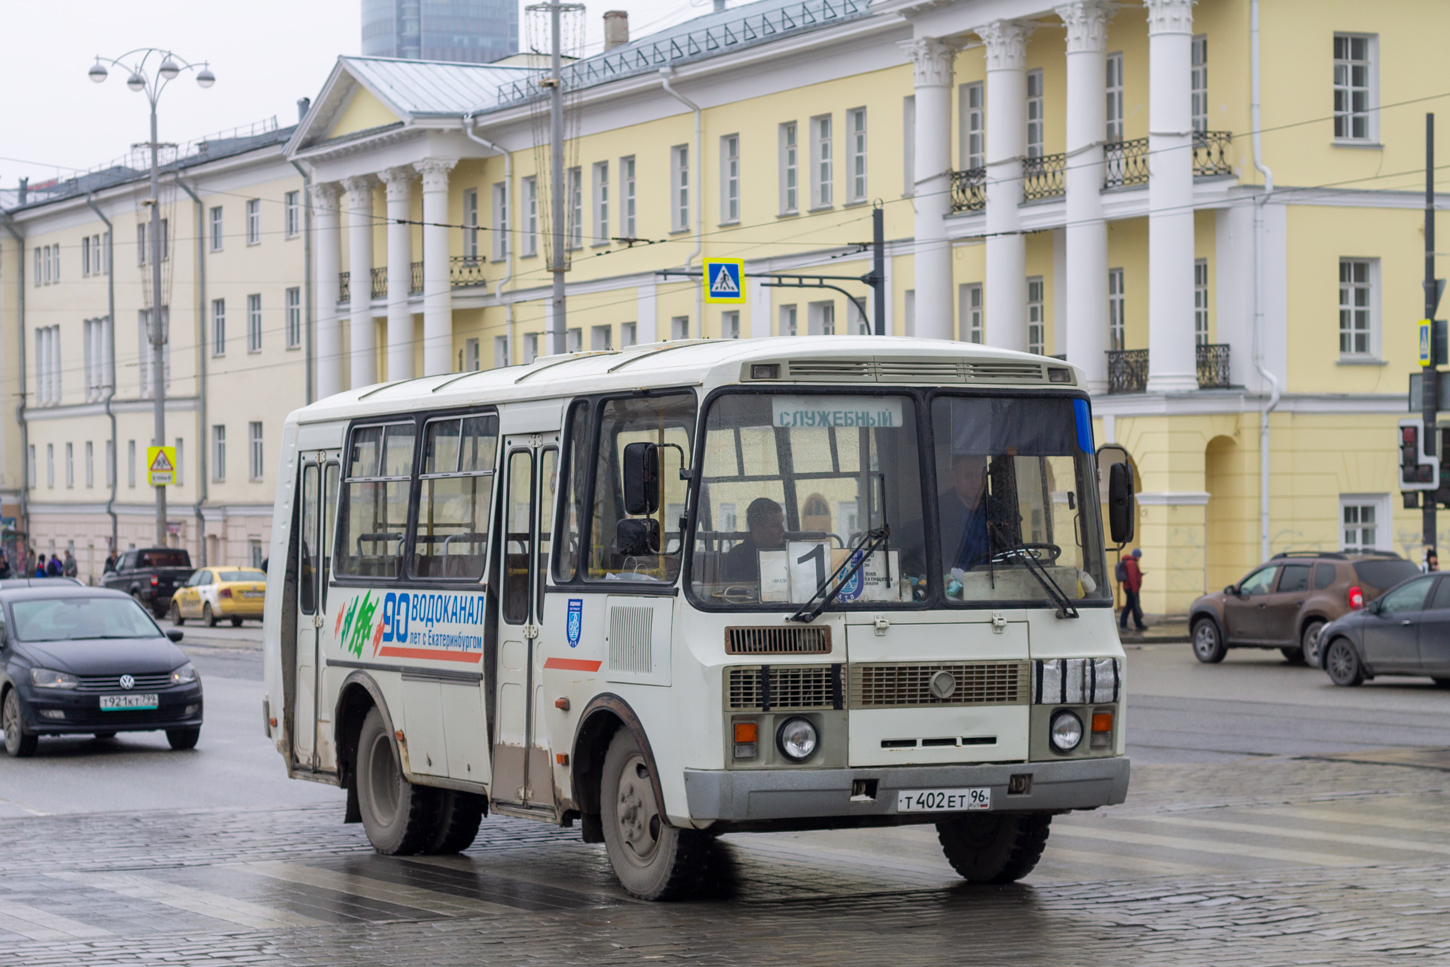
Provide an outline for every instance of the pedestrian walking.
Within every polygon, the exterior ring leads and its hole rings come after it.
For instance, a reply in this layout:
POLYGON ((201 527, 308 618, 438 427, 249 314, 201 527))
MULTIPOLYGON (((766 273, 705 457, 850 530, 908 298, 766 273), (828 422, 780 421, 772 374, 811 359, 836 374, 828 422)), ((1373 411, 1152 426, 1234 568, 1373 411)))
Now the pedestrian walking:
POLYGON ((46 558, 43 553, 38 555, 35 568, 31 573, 36 577, 42 578, 46 576, 46 558))
POLYGON ((46 576, 51 577, 63 576, 64 568, 58 555, 52 554, 46 566, 46 576))
POLYGON ((0 580, 7 579, 12 577, 12 569, 7 555, 2 551, 0 551, 0 580))
POLYGON ((1436 551, 1432 548, 1425 548, 1421 569, 1422 573, 1430 573, 1438 571, 1438 559, 1436 551))
POLYGON ((105 561, 103 573, 116 571, 117 554, 112 550, 108 555, 105 561))
POLYGON ((1140 593, 1142 585, 1143 573, 1140 567, 1141 549, 1135 548, 1129 557, 1122 561, 1123 580, 1122 587, 1125 599, 1120 618, 1120 628, 1125 630, 1131 613, 1138 632, 1146 631, 1140 601, 1140 593))
POLYGON ((24 576, 28 577, 35 574, 37 565, 36 554, 33 549, 27 548, 23 569, 21 569, 24 576))
POLYGON ((71 551, 68 548, 65 552, 63 567, 62 569, 64 576, 74 578, 78 577, 78 564, 71 551))

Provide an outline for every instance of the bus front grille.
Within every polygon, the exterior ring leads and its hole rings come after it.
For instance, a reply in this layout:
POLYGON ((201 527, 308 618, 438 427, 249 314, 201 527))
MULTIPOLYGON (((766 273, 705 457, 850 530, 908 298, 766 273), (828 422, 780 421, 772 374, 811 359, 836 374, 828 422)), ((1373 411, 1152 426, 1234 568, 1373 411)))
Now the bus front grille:
POLYGON ((841 664, 816 666, 790 665, 768 665, 728 668, 726 678, 727 704, 731 710, 755 711, 837 709, 844 708, 841 664))
POLYGON ((726 650, 727 654, 752 655, 791 654, 829 654, 832 649, 829 627, 808 626, 804 627, 729 627, 726 633, 726 650))
POLYGON ((851 708, 925 706, 1028 704, 1030 679, 1028 663, 1017 661, 994 662, 852 665, 850 671, 851 708))

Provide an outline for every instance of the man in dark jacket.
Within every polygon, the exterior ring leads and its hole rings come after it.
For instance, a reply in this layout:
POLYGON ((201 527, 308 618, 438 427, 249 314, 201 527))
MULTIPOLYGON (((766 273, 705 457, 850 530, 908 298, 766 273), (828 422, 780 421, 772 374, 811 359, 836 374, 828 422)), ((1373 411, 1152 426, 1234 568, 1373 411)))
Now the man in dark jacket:
POLYGON ((58 555, 53 554, 47 563, 46 568, 46 576, 51 577, 63 576, 63 566, 58 555))
POLYGON ((1129 614, 1133 617, 1137 632, 1146 631, 1140 601, 1140 594, 1143 577, 1139 564, 1142 554, 1141 549, 1134 549, 1130 556, 1123 560, 1126 577, 1122 584, 1125 599, 1120 618, 1120 628, 1126 630, 1129 614))

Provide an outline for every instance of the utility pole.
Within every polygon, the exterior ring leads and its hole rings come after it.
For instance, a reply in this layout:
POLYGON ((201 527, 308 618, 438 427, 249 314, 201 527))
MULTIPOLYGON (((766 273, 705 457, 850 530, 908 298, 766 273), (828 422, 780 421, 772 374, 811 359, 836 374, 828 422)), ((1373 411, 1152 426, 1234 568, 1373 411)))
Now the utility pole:
POLYGON ((565 294, 566 246, 564 163, 564 132, 561 41, 561 18, 565 5, 558 0, 551 0, 546 4, 551 20, 550 128, 551 132, 551 200, 553 249, 550 269, 553 275, 552 288, 552 309, 550 321, 550 353, 559 355, 566 351, 566 313, 565 294))
POLYGON ((884 211, 879 200, 873 208, 872 216, 873 236, 873 255, 872 270, 869 283, 873 289, 873 299, 874 333, 879 336, 885 335, 886 292, 884 266, 884 211))
MULTIPOLYGON (((1434 131, 1434 114, 1426 113, 1426 182, 1424 230, 1425 252, 1424 272, 1425 318, 1434 321, 1440 294, 1435 275, 1434 254, 1435 250, 1434 131)), ((1432 321, 1430 365, 1424 368, 1422 380, 1422 416, 1425 453, 1438 457, 1439 443, 1436 425, 1438 409, 1438 374, 1434 335, 1434 324, 1432 321)), ((1427 492, 1422 499, 1423 542, 1427 552, 1435 552, 1437 540, 1437 501, 1435 492, 1427 492)))

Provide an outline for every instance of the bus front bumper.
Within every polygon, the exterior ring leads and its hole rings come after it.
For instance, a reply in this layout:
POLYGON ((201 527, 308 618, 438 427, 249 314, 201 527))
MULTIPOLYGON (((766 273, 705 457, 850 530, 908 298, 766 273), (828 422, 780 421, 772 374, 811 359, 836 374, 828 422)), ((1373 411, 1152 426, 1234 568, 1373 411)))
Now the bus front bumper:
POLYGON ((760 824, 804 822, 808 825, 837 826, 934 822, 950 812, 898 812, 898 793, 909 790, 990 789, 991 811, 1062 811, 1122 803, 1126 798, 1131 764, 1126 757, 999 764, 911 766, 888 768, 768 770, 684 770, 689 815, 693 821, 705 823, 760 824))

